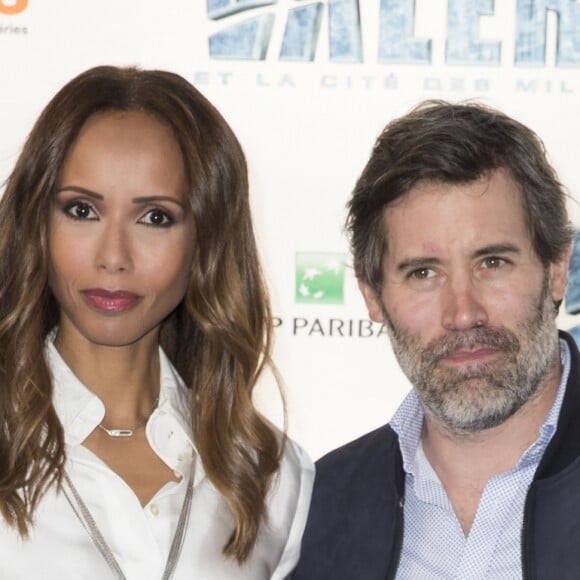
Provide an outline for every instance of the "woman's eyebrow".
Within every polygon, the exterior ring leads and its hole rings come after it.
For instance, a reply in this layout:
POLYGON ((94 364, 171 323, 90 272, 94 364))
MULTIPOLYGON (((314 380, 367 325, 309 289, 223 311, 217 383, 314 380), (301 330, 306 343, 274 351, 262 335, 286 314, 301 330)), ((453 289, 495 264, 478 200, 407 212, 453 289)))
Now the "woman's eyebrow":
MULTIPOLYGON (((182 208, 186 207, 182 202, 175 198, 170 196, 156 195, 152 196, 139 196, 132 199, 132 203, 138 204, 145 203, 149 203, 159 201, 164 201, 174 203, 182 208)), ((70 191, 86 195, 98 200, 104 200, 104 196, 98 193, 83 187, 70 185, 72 186, 65 186, 57 190, 56 194, 67 191, 70 191)))
POLYGON ((66 191, 70 191, 78 193, 92 197, 99 200, 103 200, 104 196, 103 195, 83 187, 71 185, 72 186, 65 186, 59 189, 55 193, 57 194, 66 191))
POLYGON ((157 195, 151 196, 141 196, 133 198, 132 203, 147 203, 159 201, 164 201, 173 203, 180 206, 181 208, 185 207, 183 203, 177 199, 173 197, 169 196, 157 195))

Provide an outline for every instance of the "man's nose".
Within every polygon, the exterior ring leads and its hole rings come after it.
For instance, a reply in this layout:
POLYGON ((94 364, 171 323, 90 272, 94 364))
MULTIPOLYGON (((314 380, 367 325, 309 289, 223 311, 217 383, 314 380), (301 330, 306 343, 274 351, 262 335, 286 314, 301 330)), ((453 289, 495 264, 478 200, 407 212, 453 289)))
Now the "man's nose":
POLYGON ((474 327, 487 325, 488 319, 488 314, 482 299, 481 293, 472 279, 467 275, 462 275, 457 277, 448 279, 442 291, 442 324, 445 329, 450 330, 466 330, 474 327))

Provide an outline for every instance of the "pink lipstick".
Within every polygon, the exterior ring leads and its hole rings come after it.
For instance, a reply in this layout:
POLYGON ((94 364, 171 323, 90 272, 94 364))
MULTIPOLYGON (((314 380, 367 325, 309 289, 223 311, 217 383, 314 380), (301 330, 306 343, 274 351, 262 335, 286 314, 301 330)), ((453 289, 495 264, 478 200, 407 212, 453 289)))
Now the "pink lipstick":
POLYGON ((110 291, 102 289, 89 289, 82 291, 82 293, 89 306, 98 311, 113 313, 122 312, 129 310, 135 306, 142 297, 131 292, 119 290, 120 291, 110 291))

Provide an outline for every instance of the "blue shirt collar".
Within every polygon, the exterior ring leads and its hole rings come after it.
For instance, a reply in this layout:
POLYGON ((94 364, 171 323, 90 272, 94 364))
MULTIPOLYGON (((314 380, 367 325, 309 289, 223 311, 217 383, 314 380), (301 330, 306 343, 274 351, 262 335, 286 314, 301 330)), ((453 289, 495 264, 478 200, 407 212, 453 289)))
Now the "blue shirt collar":
MULTIPOLYGON (((415 391, 411 390, 398 409, 390 422, 390 426, 397 433, 403 461, 403 466, 406 473, 414 474, 415 459, 421 438, 424 414, 420 400, 415 391)), ((560 355, 562 366, 562 376, 555 399, 539 431, 538 438, 524 453, 518 462, 518 466, 531 461, 539 461, 556 430, 566 386, 570 370, 571 357, 568 345, 564 340, 560 338, 560 355)))

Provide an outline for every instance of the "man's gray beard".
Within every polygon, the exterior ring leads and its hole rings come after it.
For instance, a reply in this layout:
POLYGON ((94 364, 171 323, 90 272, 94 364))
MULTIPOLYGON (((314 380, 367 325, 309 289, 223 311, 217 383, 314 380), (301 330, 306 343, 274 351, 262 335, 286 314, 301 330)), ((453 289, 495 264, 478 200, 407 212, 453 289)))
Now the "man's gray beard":
POLYGON ((517 326, 515 333, 504 328, 477 327, 464 331, 452 331, 423 347, 418 337, 395 326, 384 308, 383 312, 395 355, 402 369, 414 387, 423 405, 451 434, 471 434, 500 425, 536 395, 558 352, 558 338, 554 318, 554 305, 550 295, 549 279, 546 275, 539 301, 529 319, 517 326), (441 366, 440 361, 458 350, 487 346, 499 349, 502 353, 492 362, 470 365, 457 369, 441 366))

